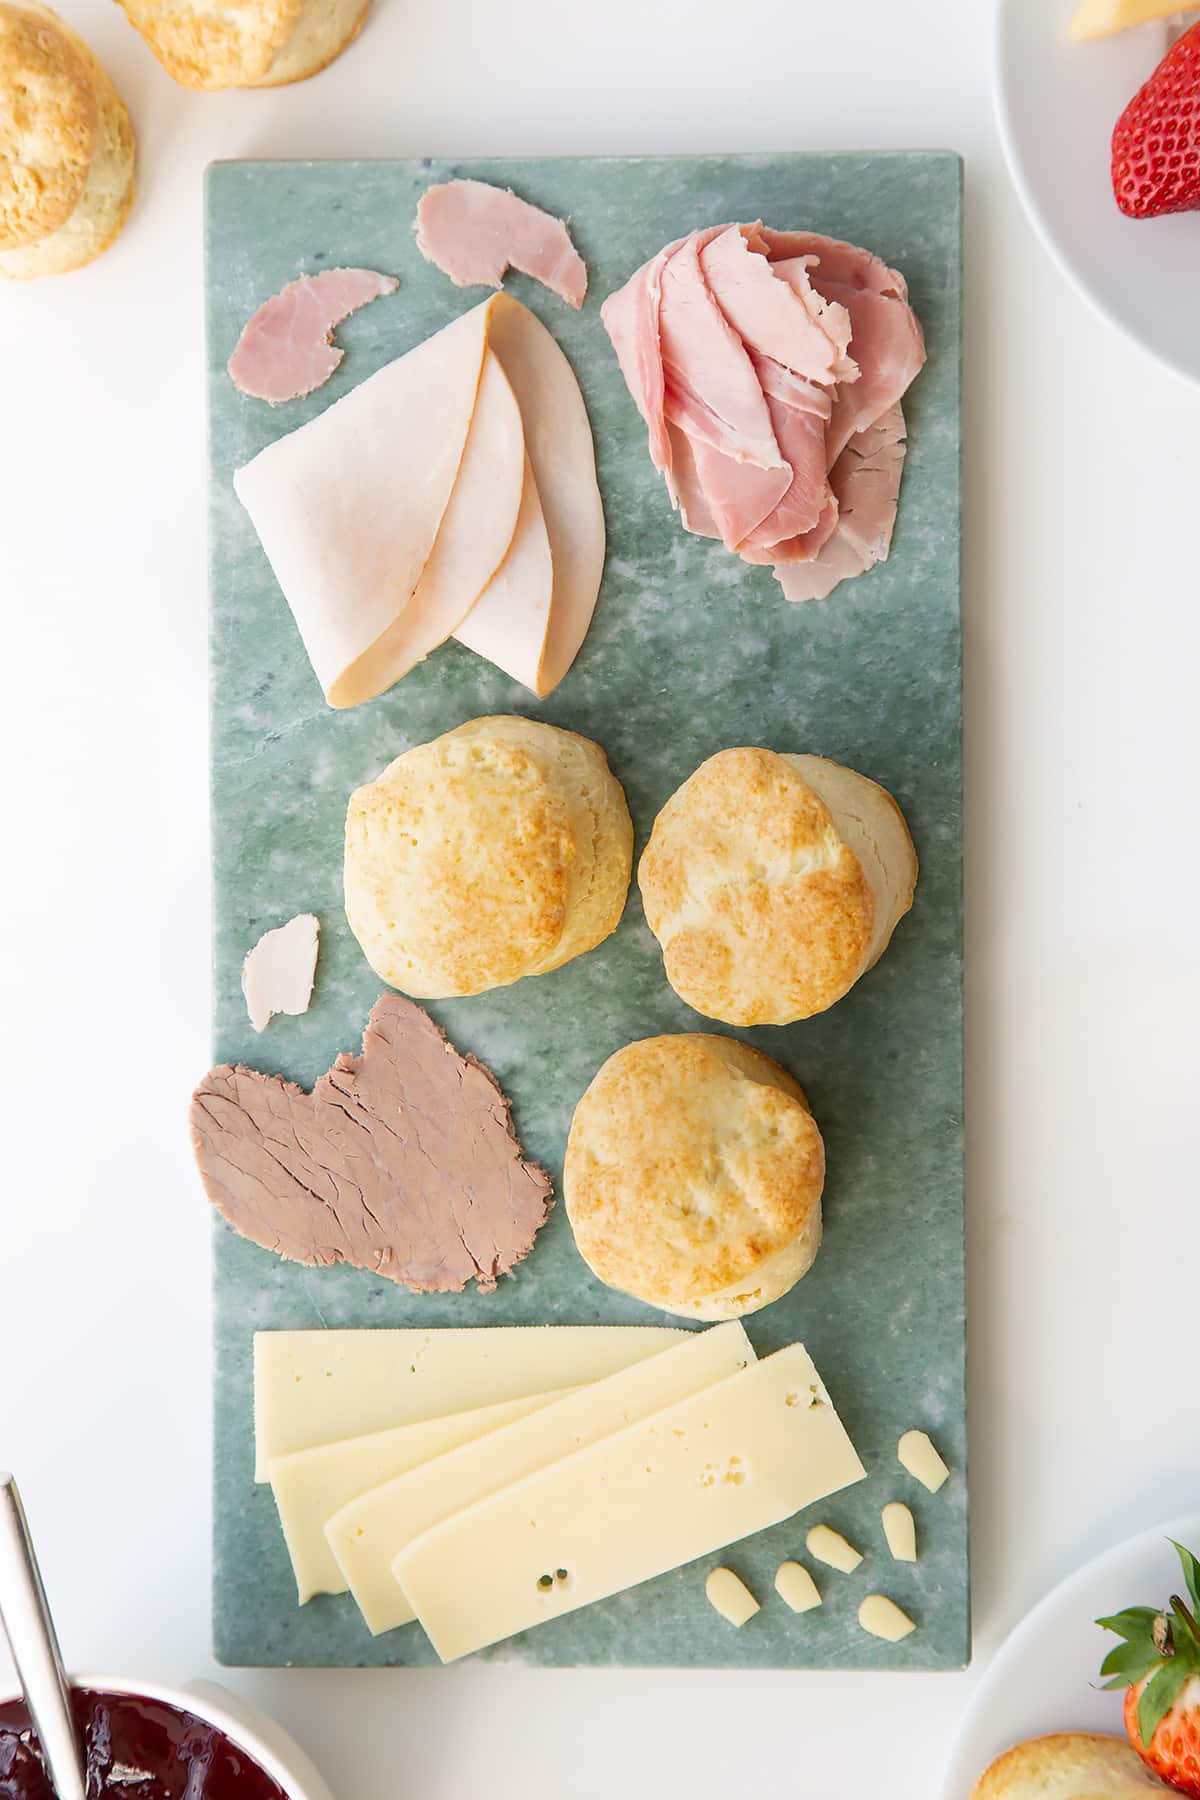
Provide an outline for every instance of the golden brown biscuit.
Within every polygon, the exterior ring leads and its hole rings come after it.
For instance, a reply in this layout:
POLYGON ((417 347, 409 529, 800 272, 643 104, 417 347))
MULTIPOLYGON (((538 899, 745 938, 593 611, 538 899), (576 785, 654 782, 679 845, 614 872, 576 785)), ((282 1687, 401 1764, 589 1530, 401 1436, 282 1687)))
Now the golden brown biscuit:
POLYGON ((599 746, 576 734, 520 717, 480 718, 399 756, 376 780, 351 795, 346 826, 345 897, 348 920, 372 967, 386 982, 417 998, 472 995, 553 969, 597 945, 617 927, 632 874, 632 828, 625 797, 599 746))
POLYGON ((576 1108, 565 1156, 564 1199, 580 1253, 600 1280, 667 1312, 708 1321, 742 1317, 781 1297, 808 1271, 819 1248, 825 1160, 822 1138, 800 1085, 773 1060, 737 1040, 706 1033, 642 1039, 615 1053, 600 1069, 576 1108))
POLYGON ((135 141, 128 114, 112 82, 92 51, 64 21, 37 0, 0 0, 0 278, 21 279, 66 272, 88 264, 113 242, 126 221, 134 194, 135 141))
POLYGON ((737 747, 709 757, 667 802, 656 821, 637 873, 647 920, 662 947, 667 978, 683 1000, 707 1016, 735 1025, 784 1024, 819 1013, 836 1003, 881 956, 899 919, 910 908, 918 869, 905 820, 892 797, 873 781, 824 758, 737 747))
POLYGON ((371 0, 226 0, 218 6, 210 0, 119 0, 129 19, 170 74, 179 84, 199 90, 275 86, 302 80, 322 70, 348 47, 362 28, 371 0))
POLYGON ((1142 1800, 1148 1792, 1167 1796, 1171 1792, 1151 1774, 1126 1740, 1107 1735, 1063 1732, 1020 1743, 997 1759, 980 1778, 972 1791, 971 1800, 1142 1800))

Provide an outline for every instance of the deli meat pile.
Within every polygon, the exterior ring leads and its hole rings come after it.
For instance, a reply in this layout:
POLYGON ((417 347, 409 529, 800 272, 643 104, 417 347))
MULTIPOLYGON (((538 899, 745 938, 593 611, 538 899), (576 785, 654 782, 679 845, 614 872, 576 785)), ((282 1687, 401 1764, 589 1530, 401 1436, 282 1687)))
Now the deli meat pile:
POLYGON ((719 540, 750 563, 770 565, 790 601, 824 598, 841 582, 887 558, 906 451, 902 398, 925 361, 924 339, 902 276, 864 249, 811 233, 778 231, 757 223, 710 227, 666 246, 605 302, 601 315, 648 431, 651 456, 688 531, 719 540))

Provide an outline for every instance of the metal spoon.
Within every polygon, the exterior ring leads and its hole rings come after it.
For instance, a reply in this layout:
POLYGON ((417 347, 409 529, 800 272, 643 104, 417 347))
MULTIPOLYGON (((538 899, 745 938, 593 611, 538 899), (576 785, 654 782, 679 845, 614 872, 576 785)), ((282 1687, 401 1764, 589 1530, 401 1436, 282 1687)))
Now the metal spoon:
POLYGON ((17 1486, 12 1474, 0 1473, 0 1620, 8 1640, 28 1710, 57 1800, 86 1800, 86 1777, 61 1654, 17 1486))

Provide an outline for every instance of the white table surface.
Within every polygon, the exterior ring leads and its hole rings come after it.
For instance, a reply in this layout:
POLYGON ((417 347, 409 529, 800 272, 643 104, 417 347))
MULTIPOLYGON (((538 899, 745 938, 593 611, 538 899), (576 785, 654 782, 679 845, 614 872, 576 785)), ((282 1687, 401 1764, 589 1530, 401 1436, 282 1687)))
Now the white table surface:
POLYGON ((276 1712, 321 1762, 342 1800, 674 1799, 738 1788, 824 1800, 933 1800, 952 1731, 999 1639, 1051 1581, 1107 1542, 1198 1503, 1194 1338, 1197 1208, 1197 731, 1200 624, 1195 560, 1200 399, 1093 318, 1052 267, 1021 215, 1001 163, 990 99, 990 9, 984 0, 736 0, 380 0, 364 40, 317 81, 272 93, 195 95, 174 87, 109 0, 60 0, 114 74, 135 118, 141 146, 141 195, 127 234, 90 272, 0 292, 0 549, 4 674, 0 716, 7 874, 0 887, 4 1166, 0 1243, 0 1456, 21 1478, 69 1657, 76 1666, 171 1679, 209 1671, 208 1228, 186 1141, 185 1100, 209 1060, 201 172, 211 158, 953 146, 967 155, 967 533, 970 1263, 975 1669, 960 1676, 540 1673, 499 1666, 416 1672, 234 1673, 223 1678, 276 1712))

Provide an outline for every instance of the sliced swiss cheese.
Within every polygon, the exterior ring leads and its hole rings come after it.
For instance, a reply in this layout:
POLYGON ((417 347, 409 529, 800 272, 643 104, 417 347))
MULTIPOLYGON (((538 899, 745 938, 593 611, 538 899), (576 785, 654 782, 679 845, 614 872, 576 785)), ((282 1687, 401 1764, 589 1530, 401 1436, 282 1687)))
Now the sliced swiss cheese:
POLYGON ((270 1482, 297 1584, 299 1602, 303 1604, 317 1593, 343 1593, 347 1586, 325 1536, 325 1524, 354 1498, 459 1447, 527 1416, 562 1395, 555 1393, 505 1402, 318 1447, 273 1459, 269 1466, 270 1482))
POLYGON ((553 594, 553 563, 543 510, 531 464, 526 456, 520 508, 513 537, 504 560, 455 634, 460 643, 489 661, 536 694, 541 693, 553 594))
POLYGON ((489 343, 503 366, 523 415, 526 450, 531 462, 550 543, 554 581, 549 631, 540 669, 538 693, 546 696, 562 681, 580 650, 593 616, 603 572, 606 539, 603 509, 596 477, 594 444, 584 400, 572 367, 552 334, 532 313, 503 293, 494 299, 489 343))
POLYGON ((305 1449, 500 1402, 593 1382, 640 1361, 688 1335, 684 1330, 652 1327, 585 1326, 271 1331, 254 1335, 256 1481, 267 1481, 272 1459, 305 1449))
POLYGON ((865 1471, 802 1346, 791 1346, 716 1386, 518 1482, 433 1528, 398 1556, 393 1571, 442 1660, 449 1661, 639 1584, 782 1521, 812 1503, 863 1478, 865 1471))
POLYGON ((692 1336, 651 1359, 604 1379, 493 1433, 356 1498, 328 1522, 325 1533, 339 1569, 374 1635, 410 1621, 415 1616, 393 1574, 393 1563, 406 1546, 442 1520, 509 1485, 730 1376, 754 1361, 754 1353, 741 1323, 732 1322, 692 1336))
POLYGON ((484 364, 490 314, 487 304, 466 314, 360 384, 315 419, 265 448, 233 477, 236 491, 248 512, 298 626, 313 667, 331 706, 352 706, 381 690, 354 673, 358 666, 386 685, 386 670, 364 661, 408 605, 433 549, 462 462, 484 364))

